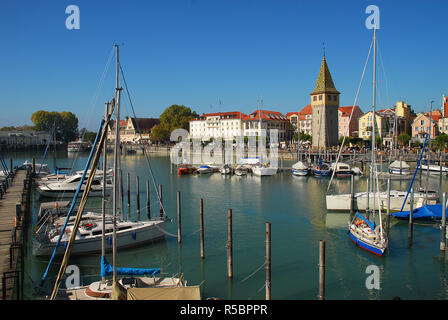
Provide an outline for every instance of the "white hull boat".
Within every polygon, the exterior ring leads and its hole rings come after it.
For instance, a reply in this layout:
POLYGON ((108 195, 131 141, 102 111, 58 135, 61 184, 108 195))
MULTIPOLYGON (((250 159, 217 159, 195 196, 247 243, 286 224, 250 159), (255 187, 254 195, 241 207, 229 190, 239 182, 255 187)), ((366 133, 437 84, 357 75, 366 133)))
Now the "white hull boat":
MULTIPOLYGON (((326 202, 327 210, 332 211, 350 211, 350 202, 351 194, 337 194, 335 195, 326 195, 326 202)), ((402 191, 390 190, 390 211, 400 211, 407 193, 406 191, 402 191)), ((374 206, 378 210, 378 195, 382 211, 383 210, 387 209, 387 192, 375 192, 375 204, 374 201, 374 192, 369 192, 369 209, 372 210, 374 206)), ((354 206, 353 210, 358 211, 365 211, 367 204, 367 192, 354 193, 354 206)), ((425 199, 426 194, 422 192, 416 192, 414 195, 414 208, 417 208, 422 203, 422 199, 425 199)), ((436 203, 438 197, 437 193, 428 193, 428 204, 436 203)), ((403 210, 410 210, 410 196, 409 194, 404 207, 403 210)))
MULTIPOLYGON (((117 249, 122 249, 141 245, 165 237, 166 220, 148 220, 150 221, 128 222, 119 222, 117 226, 117 249)), ((79 227, 72 250, 71 254, 100 253, 102 248, 102 221, 96 219, 89 221, 84 221, 79 227)), ((33 254, 37 256, 47 256, 52 255, 59 236, 60 227, 51 228, 43 230, 36 238, 33 254)), ((65 251, 64 243, 69 241, 72 225, 68 225, 65 233, 62 237, 61 242, 56 252, 57 255, 63 255, 65 251)), ((106 250, 112 251, 112 231, 113 225, 111 221, 106 221, 106 250)))
POLYGON ((301 161, 299 161, 293 165, 291 171, 292 174, 296 176, 305 176, 309 174, 309 168, 301 161))
POLYGON ((278 169, 274 167, 264 166, 254 166, 252 169, 252 173, 257 176, 271 176, 276 174, 278 169))
POLYGON ((410 166, 404 161, 397 161, 399 160, 392 162, 389 167, 389 173, 395 175, 410 175, 411 173, 410 166))
POLYGON ((213 173, 213 168, 209 166, 205 165, 204 166, 200 166, 195 172, 200 174, 204 174, 213 173))

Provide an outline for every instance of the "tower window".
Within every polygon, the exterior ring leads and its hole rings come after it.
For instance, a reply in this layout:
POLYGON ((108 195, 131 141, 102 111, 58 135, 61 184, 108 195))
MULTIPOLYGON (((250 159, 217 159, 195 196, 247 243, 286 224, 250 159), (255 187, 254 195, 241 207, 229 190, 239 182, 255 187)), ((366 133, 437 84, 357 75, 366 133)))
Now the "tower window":
POLYGON ((317 101, 317 96, 313 96, 313 101, 317 101))
POLYGON ((319 95, 319 101, 322 100, 322 95, 319 95))

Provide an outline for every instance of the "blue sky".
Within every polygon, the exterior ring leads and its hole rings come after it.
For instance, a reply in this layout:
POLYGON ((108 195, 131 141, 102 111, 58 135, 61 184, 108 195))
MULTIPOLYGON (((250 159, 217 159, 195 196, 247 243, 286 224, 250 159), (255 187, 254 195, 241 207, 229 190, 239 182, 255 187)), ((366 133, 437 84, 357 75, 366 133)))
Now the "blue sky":
MULTIPOLYGON (((120 57, 138 117, 158 117, 170 104, 184 104, 199 113, 236 110, 249 113, 257 108, 257 100, 263 95, 264 108, 283 112, 298 111, 310 103, 309 93, 313 90, 322 59, 322 48, 325 43, 327 61, 336 87, 341 93, 341 106, 352 105, 372 39, 373 31, 365 28, 366 7, 372 3, 380 8, 380 28, 378 32, 377 107, 389 106, 400 100, 406 101, 416 112, 429 110, 430 100, 434 99, 434 108, 441 106, 442 94, 448 94, 446 85, 448 44, 447 1, 378 1, 346 0, 342 1, 230 0, 173 0, 145 1, 141 0, 31 1, 3 0, 0 12, 0 30, 1 40, 0 61, 1 75, 0 79, 1 107, 0 126, 31 124, 30 115, 38 110, 75 112, 79 119, 79 127, 96 130, 104 110, 104 102, 112 98, 114 87, 114 64, 110 65, 103 82, 100 81, 114 44, 121 44, 120 57), (80 10, 80 30, 68 30, 65 25, 67 5, 76 4, 80 10)), ((371 109, 373 68, 370 62, 358 103, 363 111, 371 109)), ((122 116, 130 115, 129 104, 124 101, 122 116)))

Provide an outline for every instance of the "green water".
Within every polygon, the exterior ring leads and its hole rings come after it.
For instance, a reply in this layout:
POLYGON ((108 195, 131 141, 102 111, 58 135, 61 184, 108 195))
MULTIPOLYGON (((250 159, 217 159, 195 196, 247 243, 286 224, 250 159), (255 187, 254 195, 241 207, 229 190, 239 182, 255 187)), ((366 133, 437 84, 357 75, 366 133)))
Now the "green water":
MULTIPOLYGON (((294 177, 287 171, 270 177, 242 176, 222 176, 218 173, 199 176, 194 175, 178 176, 175 172, 171 175, 169 158, 164 156, 151 156, 151 163, 158 184, 162 184, 164 206, 168 216, 174 219, 166 229, 171 234, 177 234, 177 217, 176 192, 181 190, 182 206, 182 244, 178 245, 177 238, 169 235, 163 240, 133 249, 119 251, 118 266, 139 267, 161 267, 164 273, 171 275, 182 272, 189 285, 203 284, 203 296, 246 300, 265 298, 265 222, 271 222, 272 242, 272 299, 317 299, 318 289, 318 274, 319 240, 326 240, 326 299, 392 299, 395 295, 405 299, 448 299, 446 259, 439 251, 440 231, 437 225, 414 223, 413 247, 408 247, 408 223, 392 220, 389 251, 382 257, 377 257, 354 246, 347 236, 347 214, 327 213, 325 206, 325 195, 329 178, 294 177), (233 279, 227 278, 227 211, 230 207, 233 211, 233 279), (378 266, 380 273, 380 289, 367 289, 366 284, 367 277, 366 268, 371 265, 378 266), (204 198, 205 259, 200 259, 199 210, 200 198, 204 198)), ((123 156, 122 161, 125 189, 125 212, 132 219, 137 219, 136 209, 135 176, 140 176, 141 219, 146 219, 146 192, 145 181, 150 177, 145 158, 139 154, 123 156), (126 172, 131 174, 131 207, 129 212, 126 207, 126 172)), ((47 265, 48 260, 32 257, 28 242, 25 276, 26 283, 25 294, 26 299, 34 299, 33 288, 37 286, 47 265)), ((84 284, 100 279, 100 255, 89 255, 82 257, 71 258, 69 263, 79 266, 84 284)), ((69 158, 66 153, 59 153, 57 160, 57 165, 83 169, 88 154, 81 154, 76 158, 69 158)), ((43 154, 16 153, 4 155, 8 164, 11 157, 16 165, 34 156, 39 163, 43 154)), ((43 288, 48 290, 52 287, 61 259, 56 259, 43 288)), ((350 179, 335 179, 335 189, 342 193, 348 193, 350 189, 350 179)), ((363 177, 355 177, 355 191, 365 191, 367 180, 363 177)), ((410 181, 392 181, 392 189, 407 190, 410 181)), ((151 215, 156 215, 159 211, 155 193, 151 191, 151 215)), ((39 196, 33 195, 33 224, 38 210, 39 196)), ((430 188, 439 189, 439 177, 429 177, 430 188)), ((447 190, 446 176, 442 183, 443 191, 447 190)), ((50 156, 46 162, 52 168, 53 160, 50 156)), ((426 185, 426 178, 423 174, 422 185, 426 185)), ((293 161, 285 161, 285 166, 291 165, 293 161)), ((93 205, 99 206, 98 200, 93 200, 93 205)), ((384 180, 383 189, 387 186, 384 180)))

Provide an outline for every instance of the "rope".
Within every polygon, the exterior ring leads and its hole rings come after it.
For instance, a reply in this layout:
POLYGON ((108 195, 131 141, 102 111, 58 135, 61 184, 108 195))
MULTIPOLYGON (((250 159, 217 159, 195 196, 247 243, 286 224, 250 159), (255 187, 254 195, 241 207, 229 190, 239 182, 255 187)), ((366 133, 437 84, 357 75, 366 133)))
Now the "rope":
MULTIPOLYGON (((365 64, 361 78, 360 84, 359 84, 355 98, 351 113, 349 119, 348 125, 345 130, 343 140, 339 151, 338 154, 335 167, 336 169, 336 166, 339 161, 342 150, 344 146, 346 136, 349 129, 352 118, 353 112, 356 105, 360 90, 366 70, 368 62, 371 52, 373 44, 373 40, 372 40, 368 55, 365 64)), ((327 190, 327 195, 335 175, 335 170, 333 170, 332 174, 327 190)), ((375 115, 373 115, 374 121, 375 123, 375 115)))
POLYGON ((242 283, 244 282, 254 275, 263 268, 266 264, 266 262, 264 262, 260 267, 251 274, 239 282, 242 283))

